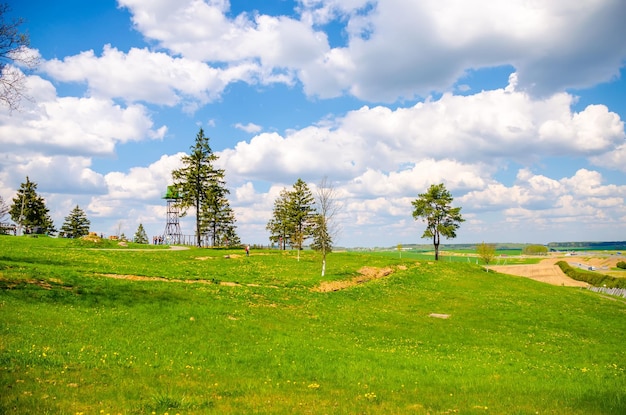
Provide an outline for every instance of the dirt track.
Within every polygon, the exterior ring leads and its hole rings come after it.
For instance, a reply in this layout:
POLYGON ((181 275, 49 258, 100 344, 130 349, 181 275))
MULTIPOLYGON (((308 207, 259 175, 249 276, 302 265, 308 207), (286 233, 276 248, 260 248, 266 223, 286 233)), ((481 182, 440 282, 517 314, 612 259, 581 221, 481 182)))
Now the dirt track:
POLYGON ((529 278, 554 285, 564 286, 585 287, 589 285, 583 282, 574 280, 563 273, 559 267, 554 263, 559 260, 550 258, 545 260, 538 264, 522 265, 489 266, 489 269, 502 273, 529 278))

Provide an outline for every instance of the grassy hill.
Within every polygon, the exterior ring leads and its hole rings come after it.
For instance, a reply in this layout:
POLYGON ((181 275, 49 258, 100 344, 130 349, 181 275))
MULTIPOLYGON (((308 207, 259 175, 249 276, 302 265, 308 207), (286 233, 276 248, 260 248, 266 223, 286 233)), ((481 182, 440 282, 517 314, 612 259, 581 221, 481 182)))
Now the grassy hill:
POLYGON ((281 414, 286 413, 337 414, 445 414, 626 414, 626 303, 585 290, 551 286, 525 279, 485 271, 467 262, 437 262, 426 256, 347 252, 330 254, 326 278, 320 278, 321 260, 314 252, 302 252, 299 261, 295 252, 254 251, 246 258, 243 252, 199 249, 133 251, 129 249, 95 250, 70 240, 0 236, 0 413, 101 414, 281 414), (329 293, 315 290, 324 281, 365 281, 363 274, 383 268, 388 275, 329 293))

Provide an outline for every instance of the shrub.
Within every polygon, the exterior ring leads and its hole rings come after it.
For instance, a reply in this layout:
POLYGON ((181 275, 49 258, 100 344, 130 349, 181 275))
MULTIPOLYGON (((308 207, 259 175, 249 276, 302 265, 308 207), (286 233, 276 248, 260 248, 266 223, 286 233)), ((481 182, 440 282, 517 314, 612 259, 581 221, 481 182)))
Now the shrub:
POLYGON ((548 249, 546 246, 540 245, 528 245, 523 248, 522 253, 524 255, 545 255, 548 253, 548 249))
POLYGON ((566 275, 575 280, 586 282, 593 286, 605 286, 609 288, 626 288, 626 279, 620 278, 616 278, 599 273, 582 270, 571 266, 566 261, 560 261, 556 263, 566 275))
POLYGON ((622 261, 620 261, 616 264, 618 268, 622 269, 626 269, 626 262, 622 261))

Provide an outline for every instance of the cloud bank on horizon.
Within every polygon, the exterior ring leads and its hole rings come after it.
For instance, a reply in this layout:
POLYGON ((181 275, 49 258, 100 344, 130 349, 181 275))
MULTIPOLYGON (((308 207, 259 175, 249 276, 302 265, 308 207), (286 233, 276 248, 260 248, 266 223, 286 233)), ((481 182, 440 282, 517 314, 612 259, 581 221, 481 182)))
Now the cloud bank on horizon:
MULTIPOLYGON (((165 227, 165 204, 161 197, 200 127, 205 129, 225 173, 243 242, 268 244, 266 225, 279 191, 301 178, 313 187, 325 176, 334 184, 342 204, 340 246, 392 246, 398 243, 422 243, 423 225, 411 219, 411 202, 431 184, 445 182, 466 219, 455 242, 546 242, 564 240, 624 240, 626 227, 626 135, 623 121, 626 116, 626 24, 626 5, 622 0, 527 2, 428 0, 272 0, 246 9, 236 0, 117 0, 51 13, 38 1, 11 4, 14 15, 24 17, 34 53, 42 57, 38 71, 26 74, 29 97, 18 113, 0 107, 0 193, 9 203, 26 176, 38 184, 58 228, 76 203, 85 210, 95 232, 133 234, 140 222, 151 235, 161 234, 165 227)), ((191 224, 183 221, 183 233, 193 233, 191 224)))

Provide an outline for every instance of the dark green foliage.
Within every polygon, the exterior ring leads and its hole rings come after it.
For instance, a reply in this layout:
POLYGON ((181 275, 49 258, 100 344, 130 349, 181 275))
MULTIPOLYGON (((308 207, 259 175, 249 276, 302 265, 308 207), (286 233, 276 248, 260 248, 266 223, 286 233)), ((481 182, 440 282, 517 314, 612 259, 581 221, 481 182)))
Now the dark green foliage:
POLYGON ((52 234, 56 233, 53 222, 49 214, 49 211, 45 204, 45 200, 36 193, 37 184, 31 181, 26 176, 26 182, 22 183, 15 197, 9 212, 12 219, 18 225, 23 227, 26 233, 45 234, 52 234))
POLYGON ((209 138, 205 136, 202 127, 196 137, 195 143, 190 149, 190 154, 182 157, 183 167, 172 172, 174 184, 168 191, 175 189, 179 197, 176 203, 184 215, 189 208, 194 208, 196 213, 196 229, 197 247, 202 246, 202 240, 205 235, 210 239, 212 246, 217 246, 224 240, 238 240, 235 231, 235 218, 227 198, 229 191, 226 187, 224 178, 225 174, 224 169, 215 169, 214 164, 218 158, 211 149, 209 143, 209 138))
POLYGON ((301 251, 304 241, 313 236, 314 226, 313 220, 315 213, 314 204, 315 200, 306 182, 299 178, 294 184, 291 191, 284 189, 275 201, 273 215, 265 228, 270 232, 270 240, 274 242, 278 242, 282 241, 281 248, 284 249, 287 243, 301 251))
POLYGON ((522 253, 524 255, 545 255, 548 253, 548 249, 546 246, 540 245, 528 245, 523 248, 522 253))
POLYGON ((626 288, 626 279, 620 278, 616 278, 595 272, 587 271, 570 266, 566 261, 560 261, 556 263, 566 275, 573 279, 586 282, 593 286, 599 287, 616 288, 626 288))
POLYGON ((626 269, 626 262, 622 261, 621 261, 617 263, 616 266, 621 269, 626 269))
POLYGON ((273 215, 272 217, 266 226, 266 228, 270 233, 270 241, 279 244, 280 249, 286 249, 287 241, 291 232, 291 223, 288 208, 289 191, 287 189, 283 189, 280 193, 279 197, 274 201, 273 215))
POLYGON ((306 182, 299 178, 293 186, 293 190, 290 194, 288 203, 288 207, 293 223, 292 234, 290 238, 297 248, 301 249, 305 240, 311 237, 313 233, 314 225, 312 220, 315 212, 314 205, 315 200, 306 182))
POLYGON ((144 228, 142 224, 140 223, 135 234, 132 240, 136 243, 144 244, 148 244, 148 237, 144 228))
POLYGON ((418 199, 412 202, 414 207, 413 216, 415 220, 421 219, 428 224, 421 238, 432 238, 433 243, 435 250, 435 259, 439 260, 439 253, 440 237, 442 236, 448 239, 452 239, 456 237, 456 231, 464 220, 460 212, 461 207, 452 208, 451 204, 453 200, 451 193, 446 189, 444 183, 430 186, 426 193, 418 194, 418 199))
POLYGON ((310 246, 313 250, 319 251, 323 253, 328 252, 332 252, 332 248, 333 242, 332 238, 328 231, 328 227, 326 223, 326 219, 323 215, 317 214, 312 217, 312 221, 315 230, 313 236, 313 240, 310 246))
POLYGON ((578 251, 583 250, 626 250, 626 241, 608 241, 604 242, 553 242, 546 244, 550 249, 557 250, 574 250, 578 251))
POLYGON ((70 238, 79 238, 83 236, 88 235, 90 226, 90 222, 87 217, 84 211, 77 205, 70 213, 65 219, 63 226, 61 227, 60 236, 70 238))

